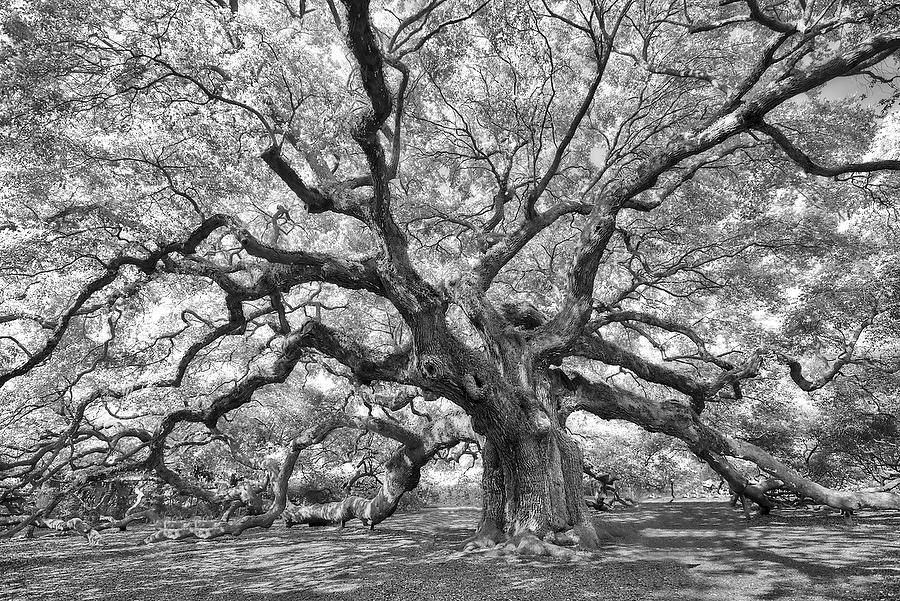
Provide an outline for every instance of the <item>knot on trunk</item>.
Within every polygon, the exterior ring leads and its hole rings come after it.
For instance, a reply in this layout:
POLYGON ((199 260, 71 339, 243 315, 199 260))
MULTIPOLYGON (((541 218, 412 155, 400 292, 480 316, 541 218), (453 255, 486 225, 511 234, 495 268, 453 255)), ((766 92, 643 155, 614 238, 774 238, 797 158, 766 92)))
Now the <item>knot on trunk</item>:
POLYGON ((245 247, 250 243, 251 239, 251 235, 248 229, 244 228, 240 228, 234 231, 234 236, 243 247, 245 247))
POLYGON ((532 431, 539 436, 547 435, 551 430, 552 424, 551 420, 545 409, 541 405, 534 404, 528 409, 527 413, 528 421, 532 431))
POLYGON ((481 401, 484 397, 483 388, 483 384, 477 376, 476 374, 466 374, 463 378, 463 385, 467 394, 475 401, 481 401))
POLYGON ((429 356, 424 356, 419 359, 419 369, 426 378, 432 379, 436 379, 440 377, 444 371, 442 363, 437 357, 429 356))
POLYGON ((520 302, 509 301, 502 304, 501 307, 504 317, 514 326, 526 330, 532 330, 544 324, 547 320, 534 304, 526 301, 520 302))

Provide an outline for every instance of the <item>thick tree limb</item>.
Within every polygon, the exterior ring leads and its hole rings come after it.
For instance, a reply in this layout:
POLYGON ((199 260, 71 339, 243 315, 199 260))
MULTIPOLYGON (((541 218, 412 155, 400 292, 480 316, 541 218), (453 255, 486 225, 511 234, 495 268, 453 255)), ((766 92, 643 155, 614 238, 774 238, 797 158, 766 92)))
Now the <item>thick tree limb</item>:
POLYGON ((269 167, 305 205, 310 214, 317 214, 327 212, 333 212, 342 214, 362 220, 363 216, 361 208, 348 197, 341 195, 326 194, 316 188, 307 186, 298 173, 284 160, 280 146, 271 146, 260 156, 269 167))
POLYGON ((590 335, 579 338, 573 345, 570 352, 572 355, 600 361, 608 365, 615 365, 629 370, 641 379, 670 387, 692 398, 701 400, 707 397, 707 388, 690 376, 681 373, 663 365, 649 361, 638 355, 597 335, 590 335))
POLYGON ((799 148, 779 129, 763 121, 754 125, 754 129, 766 134, 784 151, 786 155, 801 167, 805 173, 826 177, 836 177, 840 175, 851 173, 864 173, 887 170, 900 170, 900 160, 881 160, 842 164, 833 166, 827 166, 813 160, 799 148))
POLYGON ((756 463, 760 468, 781 480, 792 491, 838 509, 852 511, 863 508, 900 509, 900 495, 888 492, 848 492, 831 489, 815 483, 752 443, 726 435, 701 420, 688 404, 674 400, 656 401, 601 382, 589 381, 581 376, 568 378, 567 387, 575 393, 575 407, 606 419, 624 419, 651 431, 665 433, 684 441, 693 452, 706 461, 724 477, 728 477, 727 467, 717 458, 728 455, 756 463))
POLYGON ((385 296, 385 289, 375 268, 374 260, 356 261, 343 259, 323 253, 308 251, 284 250, 261 242, 244 229, 237 232, 238 239, 245 251, 250 255, 267 260, 271 263, 288 265, 294 268, 286 275, 291 279, 284 284, 286 285, 303 280, 327 282, 348 289, 363 289, 381 296, 385 296))

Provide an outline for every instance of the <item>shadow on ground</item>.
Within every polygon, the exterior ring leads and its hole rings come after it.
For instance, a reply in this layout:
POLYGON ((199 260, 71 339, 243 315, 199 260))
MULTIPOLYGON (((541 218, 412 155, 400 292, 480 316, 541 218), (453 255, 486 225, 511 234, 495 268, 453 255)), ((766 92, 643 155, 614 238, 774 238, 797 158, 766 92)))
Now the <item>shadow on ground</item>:
POLYGON ((364 600, 537 599, 543 601, 612 599, 686 600, 900 600, 900 512, 864 513, 849 524, 839 515, 794 510, 747 522, 723 501, 686 501, 670 504, 648 503, 629 510, 596 516, 605 536, 602 550, 589 559, 570 564, 551 560, 491 559, 461 553, 457 550, 477 522, 478 509, 438 508, 396 516, 373 533, 359 526, 343 529, 274 526, 272 530, 248 533, 238 538, 138 546, 147 529, 104 534, 104 546, 92 550, 82 538, 46 534, 34 541, 17 540, 0 545, 0 600, 71 600, 298 600, 305 599, 364 600))

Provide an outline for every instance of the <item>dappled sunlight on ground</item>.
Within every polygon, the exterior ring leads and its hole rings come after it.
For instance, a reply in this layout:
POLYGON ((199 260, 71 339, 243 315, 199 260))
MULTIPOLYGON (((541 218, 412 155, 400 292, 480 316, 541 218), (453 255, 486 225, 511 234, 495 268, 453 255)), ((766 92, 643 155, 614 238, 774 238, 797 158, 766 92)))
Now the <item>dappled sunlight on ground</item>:
POLYGON ((20 601, 51 599, 173 599, 335 599, 359 601, 369 599, 520 599, 563 600, 628 599, 741 600, 745 599, 864 600, 900 600, 900 511, 860 514, 851 525, 837 514, 790 511, 749 521, 724 502, 685 501, 672 504, 648 503, 633 509, 596 516, 605 538, 601 550, 591 558, 571 564, 542 558, 489 558, 461 553, 459 548, 478 520, 478 509, 434 509, 396 516, 372 532, 357 524, 340 531, 334 528, 284 527, 279 523, 269 531, 249 532, 238 538, 136 545, 148 533, 146 528, 122 533, 104 532, 104 546, 92 550, 81 537, 44 535, 33 541, 19 540, 0 545, 0 599, 20 601))
POLYGON ((900 599, 900 512, 862 513, 850 523, 838 514, 800 510, 780 512, 746 521, 740 512, 720 502, 684 502, 673 504, 647 504, 636 511, 611 517, 609 521, 632 525, 640 539, 639 545, 627 538, 607 545, 605 552, 613 551, 614 560, 672 560, 689 569, 692 592, 688 599, 779 599, 783 598, 832 600, 841 599, 900 599))

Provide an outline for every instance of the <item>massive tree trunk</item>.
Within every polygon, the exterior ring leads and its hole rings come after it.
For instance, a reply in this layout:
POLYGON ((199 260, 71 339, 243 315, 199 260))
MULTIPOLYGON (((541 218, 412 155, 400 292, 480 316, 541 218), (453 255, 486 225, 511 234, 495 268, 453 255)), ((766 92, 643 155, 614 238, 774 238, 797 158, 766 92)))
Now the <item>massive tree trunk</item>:
POLYGON ((589 518, 582 487, 582 454, 577 445, 555 421, 546 432, 537 433, 522 423, 502 440, 488 434, 483 449, 483 503, 481 521, 467 548, 487 548, 500 545, 518 553, 556 556, 555 545, 577 546, 583 549, 594 549, 598 543, 598 536, 589 518))
POLYGON ((577 445, 558 424, 554 424, 546 433, 535 433, 524 427, 505 440, 493 440, 489 435, 485 446, 483 486, 484 495, 482 517, 476 541, 488 545, 506 539, 517 540, 527 533, 552 544, 575 544, 587 548, 596 547, 598 541, 596 532, 588 517, 582 489, 582 455, 577 445))
POLYGON ((539 370, 529 368, 526 353, 516 371, 504 370, 517 378, 506 390, 515 391, 494 402, 495 411, 474 417, 475 428, 485 437, 483 453, 483 507, 481 521, 472 543, 474 547, 488 547, 503 542, 526 547, 525 552, 542 553, 547 550, 535 542, 594 548, 598 542, 597 534, 589 518, 583 495, 583 464, 581 450, 564 429, 564 417, 546 379, 539 370))
POLYGON ((518 552, 530 554, 555 554, 555 545, 577 545, 583 548, 597 547, 598 536, 588 517, 583 495, 583 463, 580 448, 565 431, 565 414, 549 371, 549 359, 536 350, 529 339, 544 319, 533 307, 508 303, 503 306, 503 316, 487 302, 477 283, 462 280, 454 290, 454 297, 482 338, 486 353, 470 357, 457 369, 467 384, 462 395, 437 390, 464 408, 471 417, 473 429, 483 437, 483 508, 480 524, 469 544, 470 548, 493 547, 500 543, 518 552))

